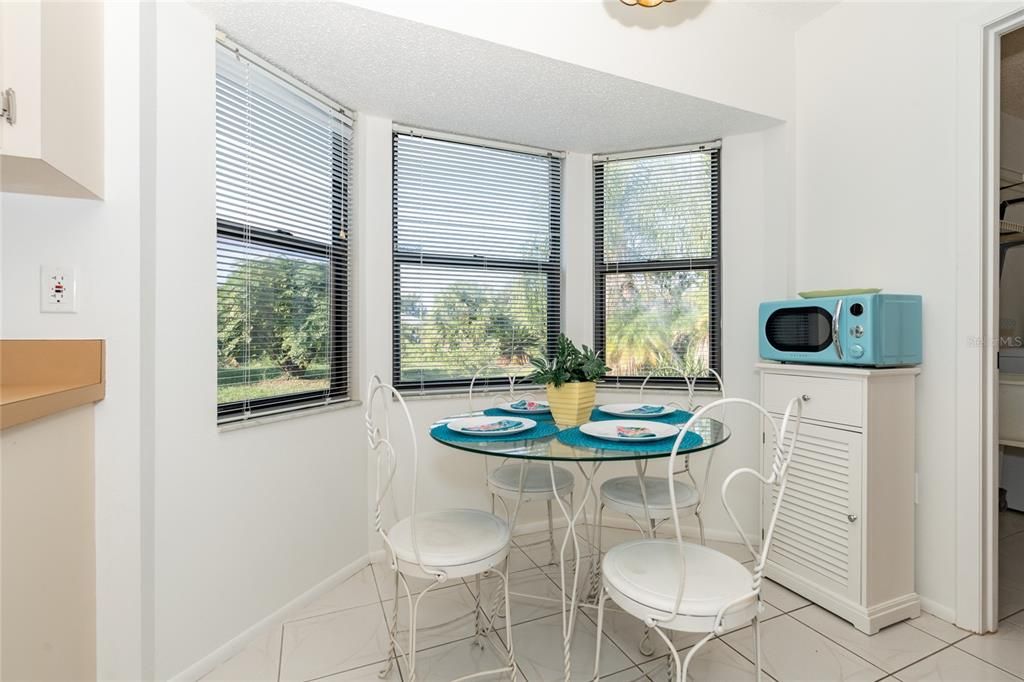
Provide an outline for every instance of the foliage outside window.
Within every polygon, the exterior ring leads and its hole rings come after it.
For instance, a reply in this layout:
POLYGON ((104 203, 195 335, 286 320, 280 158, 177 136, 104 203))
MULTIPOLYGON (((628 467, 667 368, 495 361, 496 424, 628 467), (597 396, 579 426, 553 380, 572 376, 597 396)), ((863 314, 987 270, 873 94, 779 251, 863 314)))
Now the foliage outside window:
POLYGON ((708 367, 721 373, 720 332, 719 152, 717 145, 701 145, 691 150, 642 156, 594 158, 595 216, 595 344, 611 368, 609 382, 634 383, 653 373, 666 383, 676 383, 682 375, 701 377, 703 383, 713 383, 708 367))
POLYGON ((351 127, 344 115, 292 86, 235 48, 218 45, 216 102, 218 374, 217 380, 218 418, 225 422, 273 411, 322 404, 347 398, 348 187, 351 127))
POLYGON ((560 244, 561 160, 553 155, 522 152, 395 131, 393 142, 394 383, 403 388, 439 388, 465 386, 483 367, 482 377, 526 376, 531 370, 529 356, 546 355, 559 333, 560 303, 560 244))

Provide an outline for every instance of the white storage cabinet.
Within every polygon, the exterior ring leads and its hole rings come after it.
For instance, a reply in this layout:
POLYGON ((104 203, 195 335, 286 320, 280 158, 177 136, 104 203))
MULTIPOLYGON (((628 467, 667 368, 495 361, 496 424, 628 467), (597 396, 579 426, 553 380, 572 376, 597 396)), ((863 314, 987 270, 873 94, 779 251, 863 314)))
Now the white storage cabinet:
POLYGON ((104 2, 83 2, 28 0, 17 2, 0 2, 0 191, 84 198, 103 198, 104 187, 104 2))
MULTIPOLYGON (((920 614, 920 600, 915 591, 914 563, 915 465, 915 378, 920 368, 872 369, 760 363, 762 403, 769 412, 781 418, 790 399, 799 395, 803 402, 803 419, 790 470, 789 481, 765 575, 848 621, 865 633, 874 634, 882 627, 920 614)), ((772 431, 763 426, 762 470, 770 468, 772 431)), ((774 499, 762 501, 762 527, 766 526, 774 499)))

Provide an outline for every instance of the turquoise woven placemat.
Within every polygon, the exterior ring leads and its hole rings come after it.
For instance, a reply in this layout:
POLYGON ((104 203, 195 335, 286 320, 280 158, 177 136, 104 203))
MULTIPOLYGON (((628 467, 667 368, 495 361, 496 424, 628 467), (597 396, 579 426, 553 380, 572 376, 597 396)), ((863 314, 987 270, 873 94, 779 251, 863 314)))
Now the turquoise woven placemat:
POLYGON ((649 420, 654 421, 680 425, 686 423, 693 415, 689 412, 677 408, 675 412, 669 414, 664 416, 649 416, 639 415, 632 417, 624 417, 608 414, 601 412, 598 408, 594 408, 591 414, 591 421, 599 421, 629 419, 649 420))
POLYGON ((440 441, 453 443, 486 442, 517 441, 537 439, 550 436, 558 432, 558 428, 551 422, 544 423, 538 422, 537 426, 525 431, 513 434, 490 436, 463 434, 449 429, 445 423, 431 428, 431 436, 440 441))
MULTIPOLYGON (((663 439, 652 442, 622 442, 599 439, 582 433, 578 426, 558 433, 557 439, 564 444, 575 447, 656 454, 665 454, 671 452, 676 437, 663 439)), ((680 446, 680 452, 698 447, 704 442, 702 437, 698 433, 688 432, 680 446)))
POLYGON ((538 422, 537 424, 554 422, 551 413, 526 414, 503 410, 500 408, 489 408, 483 411, 483 414, 487 416, 508 416, 525 417, 538 422))

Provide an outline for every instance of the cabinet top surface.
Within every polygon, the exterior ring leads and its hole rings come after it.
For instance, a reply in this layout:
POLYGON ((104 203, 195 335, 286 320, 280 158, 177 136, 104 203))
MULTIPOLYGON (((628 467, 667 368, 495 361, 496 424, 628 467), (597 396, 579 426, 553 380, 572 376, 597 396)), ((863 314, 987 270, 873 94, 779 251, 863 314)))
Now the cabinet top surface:
POLYGON ((921 366, 889 368, 874 368, 821 365, 769 362, 759 362, 754 365, 761 372, 801 375, 812 375, 846 377, 872 377, 917 375, 921 373, 921 366))

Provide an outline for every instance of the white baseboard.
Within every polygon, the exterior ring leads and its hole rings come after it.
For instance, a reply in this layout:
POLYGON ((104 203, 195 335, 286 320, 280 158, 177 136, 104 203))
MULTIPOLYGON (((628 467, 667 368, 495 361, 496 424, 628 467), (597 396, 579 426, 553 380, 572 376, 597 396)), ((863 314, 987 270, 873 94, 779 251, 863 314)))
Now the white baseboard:
POLYGON ((921 610, 926 612, 944 621, 955 624, 956 616, 954 609, 939 603, 920 595, 921 610))
POLYGON ((244 649, 251 641, 285 621, 291 612, 303 608, 336 586, 357 573, 371 562, 370 555, 364 555, 336 572, 242 632, 181 672, 169 678, 174 682, 189 682, 197 680, 244 649))

